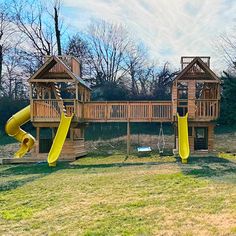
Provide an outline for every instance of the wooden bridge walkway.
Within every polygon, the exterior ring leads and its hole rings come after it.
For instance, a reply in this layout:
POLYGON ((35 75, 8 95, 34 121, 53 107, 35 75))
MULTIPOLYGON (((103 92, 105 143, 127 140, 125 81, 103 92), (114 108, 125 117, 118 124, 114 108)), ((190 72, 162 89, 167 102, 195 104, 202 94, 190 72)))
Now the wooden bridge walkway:
MULTIPOLYGON (((95 102, 84 102, 82 103, 77 100, 69 99, 63 100, 68 115, 75 114, 75 121, 94 122, 128 122, 126 121, 135 122, 169 122, 173 121, 172 101, 141 101, 123 102, 119 101, 115 102, 105 102, 101 101, 95 102)), ((61 101, 54 99, 46 100, 31 100, 31 120, 34 122, 60 122, 60 109, 59 105, 61 101)), ((218 100, 203 99, 205 100, 196 100, 195 104, 196 110, 195 118, 199 120, 213 120, 217 118, 218 112, 218 100)))

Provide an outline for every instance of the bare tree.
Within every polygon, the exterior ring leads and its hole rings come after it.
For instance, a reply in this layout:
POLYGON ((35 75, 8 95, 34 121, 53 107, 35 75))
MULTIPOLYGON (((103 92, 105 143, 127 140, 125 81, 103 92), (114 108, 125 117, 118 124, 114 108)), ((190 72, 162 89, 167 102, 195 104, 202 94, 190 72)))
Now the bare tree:
POLYGON ((79 35, 83 35, 82 33, 78 33, 70 37, 69 37, 67 45, 65 50, 66 54, 75 56, 76 57, 79 59, 81 66, 81 73, 84 79, 89 81, 92 75, 94 74, 92 70, 92 66, 90 58, 91 58, 89 47, 89 42, 81 36, 79 35))
POLYGON ((131 92, 132 98, 137 99, 148 99, 161 100, 170 99, 171 93, 171 85, 174 79, 178 72, 174 71, 171 71, 169 67, 169 63, 167 62, 161 67, 159 66, 154 62, 151 63, 148 61, 140 67, 139 68, 135 73, 135 82, 136 94, 133 94, 131 89, 131 92))
POLYGON ((15 99, 21 99, 27 97, 28 93, 27 94, 26 81, 27 77, 26 77, 21 65, 22 61, 22 59, 20 51, 19 52, 18 47, 17 45, 14 47, 12 47, 8 49, 3 61, 4 69, 3 78, 4 78, 3 82, 4 92, 4 96, 6 96, 15 99))
POLYGON ((45 20, 45 16, 46 8, 40 2, 36 1, 20 0, 13 0, 11 7, 13 15, 14 22, 18 28, 23 34, 30 45, 31 43, 31 47, 35 52, 36 54, 41 55, 48 55, 52 54, 55 44, 53 41, 53 35, 54 31, 51 25, 45 20))
POLYGON ((127 52, 131 45, 132 44, 127 31, 122 25, 115 24, 111 24, 104 21, 100 21, 98 22, 94 22, 90 25, 89 30, 88 41, 89 39, 90 62, 93 68, 94 74, 94 81, 93 81, 95 85, 99 84, 110 83, 118 84, 122 79, 128 72, 128 68, 125 66, 124 59, 127 55, 127 52))
POLYGON ((166 99, 170 99, 171 93, 171 86, 174 79, 179 72, 177 71, 171 71, 169 67, 169 63, 167 62, 163 65, 162 69, 153 68, 152 72, 151 73, 151 87, 150 85, 152 96, 156 99, 162 99, 160 100, 166 99))
POLYGON ((55 31, 57 45, 58 55, 62 55, 61 40, 61 33, 59 23, 59 15, 60 7, 61 3, 60 0, 56 0, 53 9, 54 7, 54 15, 55 31))
POLYGON ((3 65, 4 55, 6 51, 10 46, 11 48, 11 38, 14 32, 13 26, 12 24, 10 15, 8 11, 7 10, 6 3, 1 3, 0 6, 0 97, 3 93, 2 80, 3 69, 3 65))
POLYGON ((236 69, 236 36, 235 32, 236 26, 234 26, 234 30, 231 33, 227 32, 219 36, 219 42, 217 45, 217 49, 221 52, 224 57, 224 59, 228 65, 229 69, 236 69))
POLYGON ((60 56, 62 52, 61 43, 61 25, 59 21, 59 15, 61 4, 60 0, 55 0, 53 5, 45 4, 45 2, 36 0, 13 0, 11 6, 11 11, 13 16, 14 22, 18 28, 23 34, 25 38, 30 45, 35 56, 41 57, 45 55, 49 55, 56 54, 56 51, 60 56), (51 25, 50 19, 52 17, 54 21, 54 27, 52 23, 51 25), (51 14, 52 11, 55 14, 51 14))
POLYGON ((145 85, 146 87, 145 79, 148 75, 148 61, 147 50, 142 44, 138 45, 134 44, 130 48, 125 59, 126 66, 128 70, 127 75, 130 80, 131 83, 130 90, 131 95, 135 97, 139 97, 141 93, 140 88, 143 92, 145 85))
POLYGON ((127 31, 120 25, 110 24, 103 21, 93 22, 89 28, 88 35, 84 36, 82 33, 75 35, 69 39, 66 52, 79 58, 82 63, 82 69, 84 78, 88 78, 93 87, 97 88, 94 92, 96 99, 111 99, 115 96, 119 99, 119 92, 121 95, 121 99, 129 96, 130 99, 149 99, 166 98, 170 91, 170 85, 175 75, 175 72, 171 72, 167 63, 166 62, 161 70, 155 63, 150 63, 150 59, 148 57, 147 49, 141 44, 135 44, 133 40, 131 40, 127 31), (125 91, 126 94, 121 93, 125 91))
MULTIPOLYGON (((55 39, 55 43, 57 47, 57 53, 58 55, 62 55, 62 50, 61 39, 62 35, 61 31, 63 27, 63 22, 60 16, 60 12, 62 4, 61 5, 61 0, 54 0, 45 5, 45 7, 47 10, 48 15, 50 16, 54 23, 55 39)), ((41 0, 41 4, 44 4, 43 0, 41 0)))

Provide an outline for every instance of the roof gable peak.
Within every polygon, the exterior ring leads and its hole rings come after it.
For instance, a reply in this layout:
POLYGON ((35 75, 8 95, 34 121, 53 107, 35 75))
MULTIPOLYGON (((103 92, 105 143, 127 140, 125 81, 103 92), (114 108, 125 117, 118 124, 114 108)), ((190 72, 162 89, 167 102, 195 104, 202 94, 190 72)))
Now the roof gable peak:
POLYGON ((175 80, 184 79, 182 78, 193 79, 198 80, 199 78, 200 80, 203 75, 208 76, 210 80, 215 80, 218 82, 220 82, 219 78, 201 58, 202 57, 195 57, 180 73, 176 78, 175 80))
POLYGON ((81 79, 79 75, 76 74, 72 71, 73 67, 71 68, 61 59, 62 57, 53 55, 53 56, 48 57, 47 56, 45 61, 41 67, 29 78, 28 82, 37 82, 39 79, 41 83, 44 78, 46 82, 50 82, 50 79, 52 79, 55 83, 55 79, 57 79, 58 75, 62 75, 60 77, 60 81, 66 80, 64 81, 73 81, 77 83, 79 83, 89 89, 91 88, 86 84, 86 82, 85 81, 81 79), (49 75, 50 75, 50 78, 45 78, 49 75))

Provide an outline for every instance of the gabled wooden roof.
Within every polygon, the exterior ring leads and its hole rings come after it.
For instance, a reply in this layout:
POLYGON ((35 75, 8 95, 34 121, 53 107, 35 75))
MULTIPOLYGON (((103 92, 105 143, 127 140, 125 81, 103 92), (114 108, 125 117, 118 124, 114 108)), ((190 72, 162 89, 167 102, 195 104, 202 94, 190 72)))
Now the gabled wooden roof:
MULTIPOLYGON (((175 79, 176 80, 178 80, 184 77, 192 67, 196 64, 210 77, 210 79, 214 80, 219 83, 220 83, 220 80, 216 74, 202 61, 200 57, 195 57, 180 73, 175 79)), ((197 81, 197 78, 196 79, 197 81)))
MULTIPOLYGON (((87 83, 77 75, 73 73, 69 67, 59 58, 55 56, 51 56, 48 60, 46 60, 42 66, 28 79, 28 83, 41 82, 43 81, 43 75, 44 75, 50 71, 57 63, 61 65, 63 69, 68 76, 68 78, 64 78, 65 82, 69 80, 70 82, 70 80, 80 84, 88 89, 92 90, 91 89, 87 83)), ((49 79, 45 79, 45 82, 51 82, 47 80, 49 79)))

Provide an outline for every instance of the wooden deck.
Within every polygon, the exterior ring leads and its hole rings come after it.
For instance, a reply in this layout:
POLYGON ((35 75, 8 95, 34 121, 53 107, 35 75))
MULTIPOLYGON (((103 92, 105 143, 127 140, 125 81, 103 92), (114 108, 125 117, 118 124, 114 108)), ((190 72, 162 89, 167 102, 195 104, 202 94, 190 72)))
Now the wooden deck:
POLYGON ((89 122, 116 122, 116 121, 120 122, 124 121, 125 122, 129 121, 132 122, 148 122, 155 121, 170 122, 172 119, 172 108, 171 101, 161 102, 156 102, 152 101, 150 102, 141 101, 137 102, 90 102, 84 103, 84 119, 89 122))
MULTIPOLYGON (((170 122, 174 120, 173 118, 175 115, 172 110, 172 101, 147 101, 123 102, 119 101, 115 102, 105 102, 101 101, 97 102, 84 102, 82 103, 77 100, 70 99, 62 100, 51 99, 49 100, 46 99, 42 100, 32 100, 31 103, 32 110, 31 111, 31 120, 34 122, 60 122, 60 103, 63 103, 66 109, 67 115, 74 114, 74 121, 89 122, 128 122, 126 121, 135 122, 170 122)), ((195 100, 195 114, 192 119, 203 121, 210 121, 218 118, 219 110, 219 101, 211 99, 203 99, 199 100, 195 100)))
MULTIPOLYGON (((88 122, 128 122, 126 121, 135 122, 152 122, 150 121, 170 122, 172 119, 172 106, 171 101, 157 102, 153 101, 149 102, 142 101, 138 102, 86 102, 82 103, 76 100, 70 100, 66 99, 68 100, 63 100, 66 110, 68 116, 74 113, 76 120, 82 120, 88 122)), ((62 102, 62 100, 51 99, 51 100, 43 99, 45 100, 32 100, 32 107, 31 120, 34 122, 60 122, 60 108, 58 104, 62 102)))

